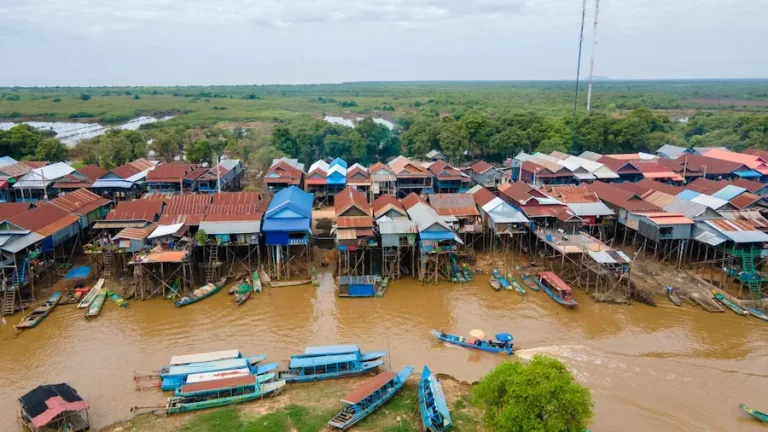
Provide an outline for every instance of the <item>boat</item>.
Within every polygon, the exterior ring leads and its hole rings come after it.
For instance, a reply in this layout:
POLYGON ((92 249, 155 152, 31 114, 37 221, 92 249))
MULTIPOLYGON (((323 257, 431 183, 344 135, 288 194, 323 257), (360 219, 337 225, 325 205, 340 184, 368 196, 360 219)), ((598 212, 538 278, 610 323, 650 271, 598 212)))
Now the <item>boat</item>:
POLYGON ((234 349, 236 350, 228 350, 209 352, 190 354, 180 355, 172 357, 167 367, 206 362, 221 360, 241 358, 243 357, 241 351, 234 349))
POLYGON ((128 306, 128 302, 120 296, 111 290, 106 290, 106 294, 113 303, 119 307, 126 307, 128 306))
POLYGON ((742 403, 740 403, 739 406, 742 410, 764 423, 768 423, 768 414, 764 413, 760 411, 749 407, 742 403))
POLYGON ((510 289, 510 285, 509 283, 501 274, 497 269, 493 269, 492 273, 494 278, 499 282, 502 289, 510 289))
POLYGON ((266 359, 266 355, 255 356, 233 359, 220 360, 208 362, 194 363, 186 365, 172 366, 166 369, 161 369, 159 376, 162 381, 160 386, 163 391, 169 391, 174 390, 185 383, 189 375, 234 370, 246 368, 253 374, 256 374, 258 370, 258 363, 266 359))
POLYGON ((85 296, 80 302, 76 308, 87 308, 93 301, 96 297, 103 286, 105 282, 105 279, 101 278, 96 283, 89 291, 85 296))
POLYGON ((383 297, 388 287, 389 283, 390 282, 389 277, 384 277, 381 281, 378 289, 375 295, 375 297, 383 297))
POLYGON ((242 304, 249 299, 253 291, 252 283, 249 278, 245 278, 238 286, 234 295, 234 301, 238 306, 242 304))
POLYGON ((14 326, 17 330, 29 329, 35 327, 47 317, 58 304, 61 298, 61 292, 56 291, 43 304, 37 307, 28 315, 22 319, 19 323, 14 326))
POLYGON ((678 295, 675 293, 673 288, 668 286, 667 288, 666 286, 666 291, 667 295, 671 302, 677 306, 681 306, 681 301, 678 295))
POLYGON ((716 299, 724 305, 736 313, 740 315, 745 315, 748 313, 744 309, 724 296, 719 292, 713 289, 713 294, 716 299))
POLYGON ((268 377, 261 377, 254 375, 239 377, 184 385, 180 390, 182 395, 169 398, 166 404, 166 411, 168 415, 216 407, 226 406, 261 399, 268 395, 278 392, 285 386, 286 381, 263 382, 268 377))
POLYGON ((172 300, 174 300, 179 294, 179 290, 181 283, 181 282, 180 278, 177 278, 174 282, 169 289, 169 294, 167 295, 167 299, 172 300))
POLYGON ((493 289, 497 291, 499 291, 501 287, 499 281, 494 278, 491 278, 490 280, 490 284, 493 289))
POLYGON ((465 262, 462 266, 462 269, 466 280, 469 281, 473 280, 473 276, 470 270, 468 265, 465 262))
POLYGON ((296 358, 307 357, 311 357, 346 354, 355 354, 363 361, 373 360, 378 359, 386 355, 387 351, 362 352, 357 344, 345 344, 341 345, 317 346, 310 347, 306 347, 303 354, 291 356, 296 358))
POLYGON ((762 311, 755 308, 748 308, 747 310, 751 316, 752 316, 761 320, 766 321, 768 322, 768 314, 762 311))
POLYGON ((418 392, 419 405, 422 423, 425 431, 432 432, 440 432, 448 430, 452 426, 452 422, 446 400, 439 382, 436 377, 432 374, 428 367, 424 366, 421 377, 419 381, 418 392))
POLYGON ((500 353, 510 355, 514 353, 513 343, 511 341, 511 335, 508 341, 501 341, 483 340, 471 338, 468 339, 464 337, 445 333, 441 331, 439 332, 433 329, 431 333, 436 337, 442 341, 464 347, 495 353, 500 353))
POLYGON ((516 280, 512 280, 511 284, 514 289, 518 294, 522 295, 526 295, 526 291, 525 290, 516 280))
POLYGON ((399 391, 413 371, 413 367, 407 366, 398 372, 390 371, 383 372, 365 382, 359 387, 341 399, 341 411, 327 423, 332 427, 341 430, 347 430, 377 409, 383 405, 399 391))
POLYGON ((382 357, 386 355, 386 351, 362 353, 357 345, 338 345, 325 347, 312 347, 306 348, 304 354, 290 356, 289 369, 278 373, 279 379, 284 379, 288 382, 306 382, 345 377, 368 372, 383 365, 382 357))
POLYGON ((88 307, 84 316, 89 319, 98 316, 103 306, 106 299, 107 291, 105 288, 101 288, 92 303, 88 307))
POLYGON ((257 293, 261 293, 263 289, 262 286, 261 279, 258 271, 253 271, 252 274, 252 282, 253 292, 257 293))
POLYGON ((244 368, 232 370, 212 372, 188 375, 184 383, 186 384, 207 381, 250 375, 263 375, 275 370, 280 366, 278 362, 262 365, 258 365, 256 369, 244 368))
POLYGON ((269 274, 261 267, 259 271, 260 279, 262 283, 262 284, 266 284, 271 286, 271 278, 269 274))
POLYGON ((197 302, 213 295, 220 291, 226 282, 226 276, 215 283, 210 283, 194 291, 189 295, 183 297, 174 303, 176 307, 182 307, 197 302))
POLYGON ((539 277, 536 281, 545 292, 549 296, 558 303, 564 306, 571 308, 575 307, 579 304, 573 299, 571 288, 554 273, 550 271, 540 272, 539 277))
POLYGON ((539 291, 540 290, 539 286, 534 279, 526 275, 521 275, 521 278, 524 285, 531 289, 535 291, 539 291))
POLYGON ((304 280, 286 281, 272 281, 271 280, 270 285, 272 288, 283 287, 293 286, 306 285, 311 283, 311 279, 302 279, 304 280))
POLYGON ((312 284, 316 286, 319 286, 319 281, 316 267, 313 265, 311 268, 311 274, 312 284))

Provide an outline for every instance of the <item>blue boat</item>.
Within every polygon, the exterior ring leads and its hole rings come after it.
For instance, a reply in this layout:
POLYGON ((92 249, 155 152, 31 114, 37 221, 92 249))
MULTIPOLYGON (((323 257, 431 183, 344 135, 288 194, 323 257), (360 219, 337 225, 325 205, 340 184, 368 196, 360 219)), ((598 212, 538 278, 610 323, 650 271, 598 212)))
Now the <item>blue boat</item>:
POLYGON ((216 381, 216 380, 255 375, 262 377, 265 376, 270 375, 274 378, 275 373, 268 373, 274 371, 279 367, 279 363, 275 362, 267 364, 261 365, 254 368, 245 368, 196 374, 192 374, 187 376, 177 385, 175 389, 166 389, 169 390, 175 390, 177 395, 179 395, 179 389, 184 385, 208 381, 216 381))
POLYGON ((17 332, 25 329, 34 328, 47 317, 58 304, 61 298, 61 292, 56 291, 50 296, 45 303, 35 309, 28 315, 22 319, 19 323, 14 326, 17 332))
POLYGON ((571 288, 554 273, 550 271, 539 273, 540 278, 536 280, 536 281, 546 294, 558 303, 564 306, 571 308, 575 307, 579 304, 573 299, 571 288))
POLYGON ((167 369, 161 369, 159 376, 162 378, 161 388, 164 392, 174 390, 179 386, 183 384, 188 376, 194 374, 232 370, 246 368, 256 372, 256 364, 265 359, 266 355, 259 355, 250 357, 189 364, 188 365, 172 366, 167 369))
POLYGON ((510 289, 511 285, 510 284, 501 274, 497 269, 493 269, 492 273, 494 278, 500 282, 501 288, 506 290, 510 289))
POLYGON ((265 382, 273 379, 273 373, 268 376, 259 376, 255 375, 217 380, 184 385, 178 392, 182 395, 169 398, 166 405, 166 413, 170 415, 180 413, 197 410, 230 405, 261 399, 270 394, 276 394, 286 385, 285 381, 279 381, 265 382))
POLYGON ((350 376, 368 372, 377 368, 383 365, 383 360, 364 360, 356 353, 314 356, 292 356, 290 360, 288 370, 279 372, 279 378, 285 380, 290 383, 299 382, 307 382, 338 378, 350 376))
POLYGON ((291 356, 291 358, 295 358, 312 357, 332 355, 351 354, 357 355, 358 359, 362 361, 369 361, 378 359, 386 355, 387 351, 377 351, 368 353, 362 352, 357 344, 348 344, 344 345, 332 345, 328 346, 306 347, 303 354, 291 356))
POLYGON ((748 308, 747 310, 751 316, 762 320, 768 322, 768 314, 760 310, 753 308, 748 308))
POLYGON ((400 390, 413 371, 413 367, 407 366, 398 372, 390 371, 383 372, 365 382, 359 387, 341 399, 341 410, 328 424, 332 427, 341 430, 347 430, 388 401, 400 390))
POLYGON ((506 341, 497 340, 495 341, 489 340, 469 339, 459 336, 436 331, 434 329, 430 332, 436 337, 442 341, 464 347, 495 353, 500 353, 510 355, 514 354, 514 349, 511 334, 506 341))
POLYGON ((447 430, 452 426, 452 422, 446 400, 439 382, 436 377, 432 374, 428 367, 424 366, 422 374, 419 383, 418 392, 419 406, 423 425, 425 431, 434 432, 441 432, 447 430))
POLYGON ((521 275, 521 279, 522 279, 524 285, 531 289, 535 291, 539 291, 540 290, 539 286, 534 279, 526 275, 521 275))

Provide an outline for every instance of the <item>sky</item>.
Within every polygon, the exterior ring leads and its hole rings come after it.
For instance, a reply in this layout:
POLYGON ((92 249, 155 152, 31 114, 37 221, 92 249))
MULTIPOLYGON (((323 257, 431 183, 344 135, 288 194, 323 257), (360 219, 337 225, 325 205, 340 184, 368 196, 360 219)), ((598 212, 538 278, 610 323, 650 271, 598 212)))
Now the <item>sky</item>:
MULTIPOLYGON (((449 80, 571 80, 575 79, 582 3, 578 0, 79 0, 1 0, 0 5, 0 86, 199 85, 332 83, 354 81, 449 80)), ((768 13, 768 0, 602 0, 596 46, 593 42, 594 0, 587 0, 581 77, 588 76, 591 51, 595 49, 594 75, 616 79, 768 78, 768 27, 764 21, 768 13)))

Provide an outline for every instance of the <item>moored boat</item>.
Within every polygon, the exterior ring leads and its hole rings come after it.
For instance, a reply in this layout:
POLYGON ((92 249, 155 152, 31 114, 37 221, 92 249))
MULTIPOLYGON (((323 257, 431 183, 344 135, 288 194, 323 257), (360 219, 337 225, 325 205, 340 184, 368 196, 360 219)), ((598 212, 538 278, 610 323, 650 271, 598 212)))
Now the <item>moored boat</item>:
POLYGON ((469 281, 473 280, 473 276, 470 270, 468 265, 466 263, 462 265, 462 270, 464 274, 466 280, 469 281))
POLYGON ((304 279, 302 280, 279 281, 274 281, 268 282, 272 288, 306 285, 311 283, 311 279, 304 279))
POLYGON ((19 323, 14 326, 17 330, 29 329, 35 327, 47 317, 57 305, 61 298, 61 292, 56 291, 46 301, 46 302, 32 310, 30 314, 23 318, 19 323))
POLYGON ((739 406, 742 410, 754 417, 755 419, 759 420, 764 423, 768 423, 768 414, 762 412, 756 409, 751 408, 740 402, 739 406))
POLYGON ((162 380, 160 387, 164 391, 174 390, 185 383, 189 375, 226 371, 247 368, 253 375, 258 372, 258 363, 266 359, 265 355, 254 356, 235 359, 220 360, 208 362, 194 363, 186 365, 174 366, 167 368, 161 369, 159 376, 162 380))
POLYGON ((260 382, 265 379, 254 375, 244 377, 240 377, 218 380, 185 385, 181 388, 182 396, 175 396, 168 399, 166 406, 166 413, 170 415, 179 413, 242 403, 262 398, 285 387, 286 381, 260 382))
POLYGON ((747 312, 741 307, 724 296, 719 291, 713 290, 713 294, 716 299, 721 303, 730 309, 734 312, 740 315, 747 315, 747 312))
POLYGON ((262 291, 262 285, 260 276, 258 271, 253 271, 252 274, 252 280, 253 292, 257 293, 261 293, 262 291))
POLYGON ((195 290, 189 295, 183 297, 174 303, 176 307, 182 307, 197 302, 213 295, 220 291, 226 282, 226 276, 215 283, 210 283, 202 287, 195 290))
POLYGON ((169 366, 166 367, 197 363, 239 358, 243 357, 241 351, 234 349, 236 350, 228 350, 209 352, 189 354, 174 356, 170 359, 169 366))
POLYGON ((111 290, 106 290, 106 294, 113 303, 119 307, 126 307, 128 306, 128 302, 120 296, 111 290))
POLYGON ((441 331, 431 330, 431 333, 440 340, 448 343, 464 347, 495 353, 500 353, 510 355, 514 354, 514 349, 511 336, 510 334, 508 341, 492 340, 486 340, 471 338, 468 339, 464 337, 446 333, 441 331))
POLYGON ((357 344, 344 344, 342 345, 316 346, 310 347, 306 347, 303 354, 295 355, 291 358, 310 357, 345 354, 354 354, 363 361, 366 361, 378 359, 386 355, 387 351, 362 352, 357 344))
POLYGON ((666 286, 666 291, 667 295, 671 302, 677 306, 681 306, 681 301, 678 295, 675 293, 673 288, 668 286, 667 288, 666 286))
POLYGON ((531 289, 535 291, 539 291, 540 290, 539 286, 534 279, 526 275, 520 275, 521 279, 524 285, 531 289))
POLYGON ((250 279, 246 278, 238 285, 236 291, 234 295, 234 299, 235 303, 239 306, 250 298, 253 291, 252 283, 250 279))
POLYGON ((105 282, 105 279, 101 278, 96 283, 88 292, 78 304, 77 308, 87 308, 93 301, 96 297, 103 286, 105 282))
POLYGON ((525 290, 517 281, 513 280, 512 280, 511 284, 514 289, 518 294, 522 295, 526 295, 526 291, 525 290))
POLYGON ((379 359, 386 355, 385 351, 362 353, 357 345, 337 345, 325 347, 308 347, 303 354, 291 356, 288 370, 279 372, 279 378, 284 379, 288 382, 307 382, 344 377, 364 373, 375 369, 383 365, 383 361, 379 359))
POLYGON ((768 314, 762 311, 755 308, 748 308, 747 310, 750 315, 758 319, 768 322, 768 314))
POLYGON ((501 274, 497 269, 493 269, 492 273, 494 278, 499 282, 502 289, 510 289, 511 287, 509 283, 501 274))
POLYGON ((341 430, 346 430, 354 425, 380 407, 395 395, 402 387, 413 371, 413 367, 407 366, 398 372, 390 371, 385 371, 365 382, 359 387, 341 399, 341 411, 327 423, 332 427, 341 430))
POLYGON ((101 288, 92 303, 88 307, 84 316, 88 319, 98 316, 103 306, 106 299, 107 291, 105 288, 101 288))
POLYGON ((428 367, 424 366, 421 377, 419 381, 418 394, 420 412, 423 426, 425 431, 432 432, 441 432, 447 430, 452 426, 452 422, 446 400, 439 382, 436 377, 432 374, 428 367))
POLYGON ((573 299, 571 288, 554 273, 550 271, 540 272, 539 277, 536 281, 545 292, 549 296, 558 303, 564 306, 571 308, 575 307, 579 304, 573 299))
POLYGON ((275 363, 263 364, 265 365, 259 364, 256 369, 244 368, 222 371, 193 374, 187 376, 184 382, 186 384, 230 378, 251 375, 262 375, 275 370, 279 367, 279 363, 275 363))
POLYGON ((490 280, 490 284, 493 289, 497 291, 499 291, 501 287, 499 281, 494 278, 491 278, 490 280))

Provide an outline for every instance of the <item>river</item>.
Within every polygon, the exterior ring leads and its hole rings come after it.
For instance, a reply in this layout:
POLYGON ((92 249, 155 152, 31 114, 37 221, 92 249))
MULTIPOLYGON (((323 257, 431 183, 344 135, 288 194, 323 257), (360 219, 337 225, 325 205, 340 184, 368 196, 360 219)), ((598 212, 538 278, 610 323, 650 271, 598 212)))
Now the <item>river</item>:
MULTIPOLYGON (((157 118, 148 116, 141 116, 118 125, 108 126, 92 122, 46 122, 30 121, 20 122, 42 130, 49 130, 53 131, 61 142, 69 147, 73 147, 80 141, 104 134, 111 128, 126 130, 137 130, 143 125, 153 123, 159 121, 166 121, 175 117, 173 116, 166 116, 161 118, 157 118)), ((7 130, 21 123, 10 122, 0 122, 0 130, 7 130)))
POLYGON ((429 365, 433 371, 468 381, 477 380, 506 358, 438 343, 430 334, 431 328, 464 334, 477 327, 491 334, 507 330, 514 334, 519 359, 539 353, 555 356, 566 362, 578 379, 592 389, 596 405, 592 431, 763 431, 763 427, 739 411, 738 402, 768 409, 768 324, 732 313, 710 314, 686 305, 680 309, 660 299, 656 309, 645 305, 621 306, 595 303, 580 290, 574 295, 580 303, 578 310, 565 310, 540 292, 521 297, 513 292, 494 292, 483 275, 469 285, 424 285, 408 280, 393 282, 382 299, 340 299, 336 295, 333 277, 323 273, 320 287, 309 286, 267 289, 238 308, 224 290, 212 298, 179 310, 166 300, 133 301, 126 310, 107 303, 101 315, 89 323, 74 305, 60 306, 39 326, 14 338, 11 325, 20 320, 18 313, 0 328, 0 401, 0 430, 16 430, 17 398, 35 385, 68 381, 90 402, 92 420, 97 428, 130 418, 129 407, 163 403, 160 391, 134 392, 133 372, 150 371, 164 365, 172 355, 237 348, 248 354, 267 353, 269 361, 285 360, 308 345, 359 343, 365 350, 389 350, 392 367, 429 365))

